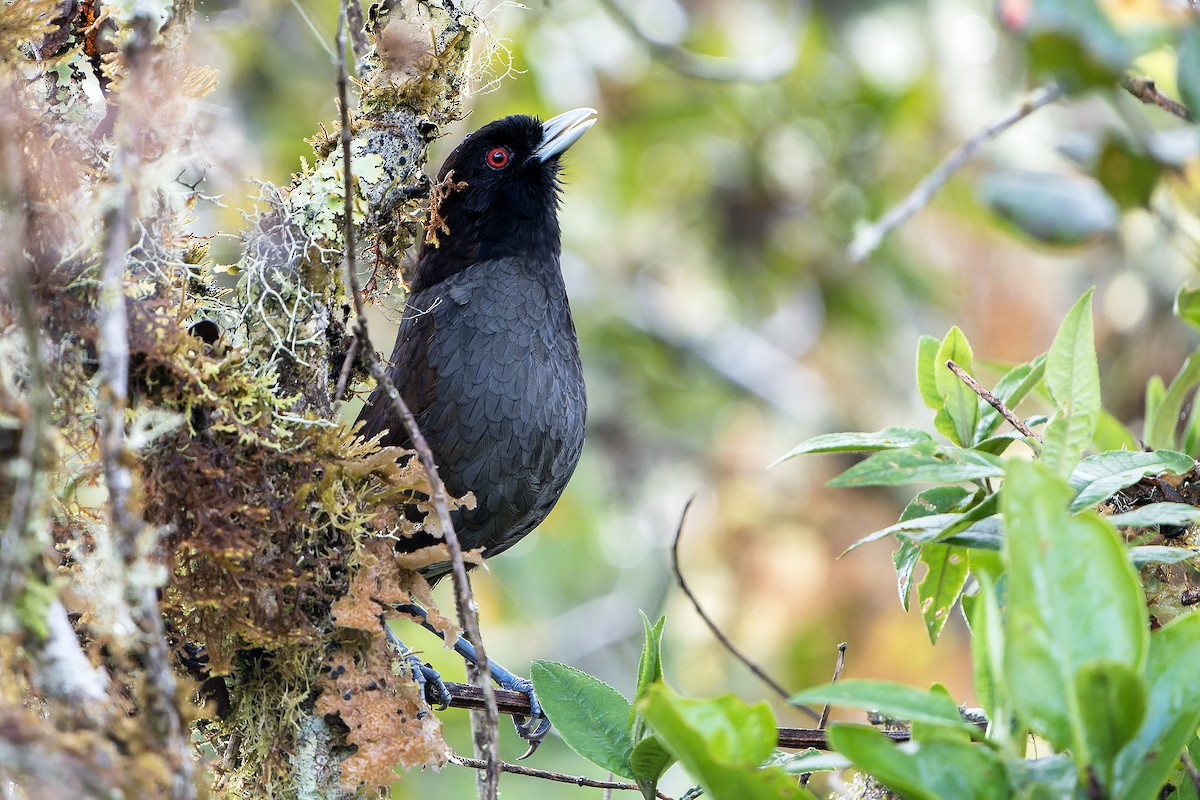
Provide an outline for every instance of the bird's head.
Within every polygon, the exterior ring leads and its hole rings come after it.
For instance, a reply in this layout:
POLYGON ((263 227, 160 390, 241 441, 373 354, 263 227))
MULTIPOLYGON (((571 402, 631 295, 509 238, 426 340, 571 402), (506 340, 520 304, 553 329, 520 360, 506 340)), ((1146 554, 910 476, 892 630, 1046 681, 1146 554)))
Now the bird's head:
POLYGON ((497 120, 467 136, 454 150, 440 168, 430 215, 430 234, 421 247, 418 270, 412 285, 414 293, 437 283, 477 261, 521 255, 558 255, 560 244, 557 218, 559 157, 595 123, 597 111, 581 107, 542 122, 532 116, 514 115, 497 120))

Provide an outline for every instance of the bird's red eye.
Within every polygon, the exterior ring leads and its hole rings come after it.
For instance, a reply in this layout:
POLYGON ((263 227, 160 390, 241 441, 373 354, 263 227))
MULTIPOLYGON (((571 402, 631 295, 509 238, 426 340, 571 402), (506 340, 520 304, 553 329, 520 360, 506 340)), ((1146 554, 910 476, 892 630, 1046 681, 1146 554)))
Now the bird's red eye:
POLYGON ((486 159, 488 166, 494 169, 501 169, 508 165, 511 155, 508 149, 503 147, 496 147, 488 152, 486 159))

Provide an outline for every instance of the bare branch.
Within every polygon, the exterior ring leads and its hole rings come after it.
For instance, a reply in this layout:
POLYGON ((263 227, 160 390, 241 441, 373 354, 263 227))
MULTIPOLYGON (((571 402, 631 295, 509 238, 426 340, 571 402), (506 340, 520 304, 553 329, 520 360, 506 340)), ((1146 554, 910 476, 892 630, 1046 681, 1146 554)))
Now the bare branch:
MULTIPOLYGON (((607 780, 601 780, 593 779, 582 776, 576 776, 501 762, 500 769, 505 772, 553 781, 573 784, 580 787, 602 788, 607 791, 618 790, 641 791, 637 784, 607 780)), ((453 757, 452 763, 475 769, 484 769, 486 765, 482 760, 461 757, 453 757)), ((656 792, 656 797, 662 800, 673 800, 662 792, 656 792)))
POLYGON ((888 211, 877 221, 859 230, 846 252, 851 261, 860 262, 877 248, 887 234, 904 223, 927 204, 941 187, 986 144, 1035 111, 1062 97, 1063 91, 1055 82, 1038 89, 1018 107, 974 135, 953 151, 902 200, 888 211))
POLYGON ((1159 91, 1154 80, 1147 77, 1126 75, 1122 77, 1122 86, 1126 91, 1146 104, 1156 105, 1168 112, 1188 122, 1195 121, 1188 109, 1182 104, 1159 91))
POLYGON ((965 384, 1000 413, 1012 426, 1025 436, 1033 439, 1041 443, 1043 438, 1035 432, 1022 420, 1013 413, 1008 407, 952 360, 948 360, 945 365, 965 384))
POLYGON ((469 681, 480 689, 484 699, 483 714, 472 714, 475 753, 487 766, 480 776, 477 786, 480 797, 493 800, 497 797, 501 762, 498 751, 498 713, 486 655, 461 547, 450 515, 446 491, 430 449, 411 412, 381 363, 369 337, 364 303, 357 273, 356 240, 352 213, 354 196, 351 157, 351 142, 345 33, 348 0, 343 0, 336 38, 337 60, 337 85, 341 118, 341 144, 344 174, 344 201, 345 259, 348 282, 356 316, 354 330, 361 354, 376 382, 387 394, 395 414, 402 421, 429 479, 431 490, 430 495, 451 560, 453 583, 459 620, 465 634, 475 647, 479 661, 466 664, 469 681))
POLYGON ((746 656, 730 641, 703 609, 687 584, 681 571, 679 563, 679 547, 687 514, 694 499, 694 495, 685 505, 673 541, 671 555, 672 568, 678 584, 698 614, 721 644, 779 696, 791 705, 805 713, 815 720, 820 720, 820 715, 808 706, 791 703, 789 692, 746 656))

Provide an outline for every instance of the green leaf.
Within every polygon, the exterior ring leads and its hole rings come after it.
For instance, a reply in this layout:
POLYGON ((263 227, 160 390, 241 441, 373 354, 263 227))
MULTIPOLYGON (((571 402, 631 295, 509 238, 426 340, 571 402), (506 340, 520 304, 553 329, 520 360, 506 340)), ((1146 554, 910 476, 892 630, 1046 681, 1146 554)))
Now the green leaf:
POLYGON ((868 727, 836 724, 829 732, 830 744, 840 753, 891 789, 909 800, 999 800, 1010 797, 1007 777, 1003 765, 993 751, 966 741, 938 740, 920 744, 908 743, 898 746, 880 732, 868 727))
MULTIPOLYGON (((907 505, 900 517, 900 521, 904 522, 950 511, 957 508, 974 495, 961 487, 953 486, 944 486, 931 488, 920 493, 907 505)), ((912 541, 902 539, 899 549, 893 554, 893 560, 897 571, 899 596, 904 610, 908 611, 908 597, 912 573, 921 556, 922 545, 912 541)))
POLYGON ((936 338, 924 334, 918 339, 917 370, 917 383, 919 392, 922 399, 929 408, 936 410, 942 409, 943 399, 939 391, 936 377, 939 370, 945 368, 943 363, 937 362, 937 354, 941 344, 936 338))
MULTIPOLYGON (((1174 304, 1174 314, 1195 328, 1200 329, 1200 289, 1186 286, 1180 288, 1175 297, 1174 304)), ((1192 30, 1196 32, 1192 34, 1193 39, 1200 39, 1200 26, 1193 26, 1192 30)), ((1200 58, 1200 41, 1196 41, 1196 47, 1197 57, 1200 58)), ((1198 69, 1196 80, 1200 84, 1200 69, 1198 69)))
POLYGON ((958 513, 948 513, 946 514, 936 514, 902 521, 874 532, 857 541, 845 550, 838 558, 843 556, 863 545, 878 541, 891 535, 910 534, 911 540, 920 543, 931 540, 947 527, 961 519, 962 515, 958 513))
POLYGON ((924 442, 933 442, 932 436, 926 431, 914 428, 889 427, 875 433, 840 433, 824 434, 808 439, 774 462, 769 467, 773 467, 787 460, 800 455, 816 453, 875 451, 903 448, 924 442))
POLYGON ((982 734, 976 727, 963 721, 954 701, 945 694, 920 690, 901 684, 887 681, 849 679, 802 691, 790 698, 791 704, 827 704, 878 712, 894 718, 946 726, 961 730, 974 738, 981 738, 982 734))
POLYGON ((1046 386, 1057 410, 1046 429, 1042 461, 1061 476, 1069 475, 1089 442, 1096 427, 1100 410, 1100 394, 1099 375, 1093 336, 1091 303, 1094 290, 1088 290, 1072 308, 1060 327, 1047 357, 1046 370, 1046 386))
POLYGON ((1132 451, 1109 451, 1084 458, 1079 462, 1070 478, 1070 486, 1078 492, 1070 507, 1072 511, 1078 511, 1106 500, 1119 490, 1134 484, 1146 476, 1162 473, 1183 474, 1192 469, 1196 462, 1188 455, 1169 450, 1157 450, 1152 452, 1132 451))
POLYGON ((1011 739, 1011 707, 1003 669, 1004 637, 1002 617, 996 597, 995 583, 985 569, 975 574, 980 587, 975 595, 963 595, 963 609, 971 631, 971 649, 974 666, 974 680, 976 696, 991 723, 990 728, 1003 744, 1011 739))
POLYGON ((846 757, 836 753, 824 753, 813 748, 788 760, 782 767, 790 774, 801 774, 824 771, 845 769, 853 765, 846 757))
POLYGON ((965 584, 968 573, 968 559, 964 547, 934 543, 925 547, 920 558, 928 567, 927 573, 918 586, 918 597, 923 618, 932 643, 936 643, 965 584))
POLYGON ((1146 709, 1146 689, 1139 674, 1126 664, 1105 660, 1084 663, 1077 672, 1075 682, 1076 700, 1080 716, 1080 728, 1083 739, 1085 758, 1093 767, 1105 786, 1111 787, 1114 783, 1113 764, 1120 750, 1134 738, 1145 717, 1146 709))
POLYGON ((1194 354, 1184 362, 1179 372, 1151 413, 1148 404, 1145 428, 1145 438, 1148 445, 1154 448, 1174 448, 1177 444, 1176 432, 1179 426, 1182 409, 1187 396, 1200 382, 1200 357, 1194 354))
POLYGON ((644 612, 639 611, 644 627, 644 642, 639 663, 635 702, 643 697, 651 684, 662 680, 663 676, 661 658, 661 641, 665 624, 665 616, 660 616, 656 623, 652 626, 644 612))
POLYGON ((1120 217, 1119 208, 1098 183, 1089 178, 1043 173, 1010 170, 989 173, 979 181, 978 190, 982 204, 999 217, 1009 221, 1021 231, 1037 240, 1048 244, 1068 246, 1081 244, 1114 229, 1120 217))
POLYGON ((1092 444, 1097 451, 1115 450, 1140 450, 1140 444, 1130 430, 1118 419, 1110 413, 1102 409, 1099 416, 1096 430, 1093 435, 1092 444))
POLYGON ((1195 116, 1200 108, 1200 25, 1194 22, 1183 29, 1178 47, 1177 80, 1182 102, 1195 116))
POLYGON ((633 774, 635 780, 652 788, 656 788, 659 780, 666 771, 676 760, 663 746, 661 742, 653 735, 647 735, 640 739, 633 747, 630 757, 630 763, 633 774))
POLYGON ((531 674, 535 691, 545 713, 568 746, 579 755, 604 769, 627 778, 635 777, 630 762, 632 744, 630 729, 631 705, 617 690, 596 678, 572 667, 552 661, 534 660, 531 664, 531 674))
POLYGON ((1036 74, 1052 77, 1069 92, 1079 92, 1092 87, 1112 85, 1132 61, 1132 51, 1126 40, 1115 28, 1094 0, 1034 0, 1029 10, 1025 28, 1030 66, 1036 74))
POLYGON ((1162 169, 1161 164, 1149 154, 1119 137, 1109 136, 1101 152, 1094 169, 1094 174, 1106 191, 1123 209, 1148 207, 1151 196, 1158 185, 1162 169))
POLYGON ((1158 791, 1189 741, 1193 739, 1200 724, 1200 682, 1195 679, 1196 664, 1200 664, 1200 614, 1186 614, 1173 620, 1150 636, 1149 653, 1144 672, 1147 706, 1142 724, 1133 740, 1119 753, 1114 770, 1116 777, 1111 796, 1135 800, 1158 797, 1158 791))
POLYGON ((1196 558, 1200 553, 1200 549, 1192 548, 1147 545, 1130 547, 1128 553, 1132 564, 1139 569, 1150 563, 1176 564, 1196 558))
MULTIPOLYGON (((996 384, 992 391, 993 395, 1011 410, 1015 410, 1016 406, 1043 380, 1045 368, 1046 355, 1042 354, 1030 361, 1011 368, 996 384)), ((978 398, 979 418, 974 438, 975 442, 982 442, 991 437, 1003 422, 1003 416, 985 400, 978 398)))
POLYGON ((676 757, 713 800, 774 800, 786 798, 814 798, 811 793, 796 786, 796 780, 777 767, 762 768, 761 764, 771 753, 778 739, 774 717, 766 701, 751 706, 731 695, 708 700, 693 700, 680 697, 660 682, 650 688, 638 707, 665 748, 676 757))
POLYGON ((940 345, 935 357, 937 366, 934 376, 937 391, 942 398, 942 407, 935 419, 935 424, 940 432, 953 442, 963 447, 969 447, 974 444, 973 438, 979 415, 978 396, 958 378, 946 365, 948 361, 953 361, 970 374, 973 363, 973 354, 966 337, 956 325, 946 335, 940 345))
POLYGON ((1135 508, 1127 512, 1106 517, 1109 522, 1119 527, 1149 527, 1162 525, 1181 526, 1200 524, 1200 509, 1185 503, 1158 502, 1135 508))
POLYGON ((1000 504, 1006 527, 1004 554, 1009 567, 1004 672, 1016 711, 1025 724, 1060 750, 1071 749, 1079 759, 1084 739, 1076 686, 1078 671, 1087 662, 1106 660, 1122 663, 1137 672, 1145 662, 1148 633, 1147 615, 1138 578, 1114 529, 1090 512, 1071 516, 1067 509, 1072 492, 1060 478, 1034 462, 1010 461, 1000 504))
POLYGON ((878 452, 852 467, 828 482, 831 487, 890 486, 918 483, 956 483, 1000 476, 1004 473, 1000 460, 993 456, 969 449, 940 447, 930 441, 907 448, 878 452))

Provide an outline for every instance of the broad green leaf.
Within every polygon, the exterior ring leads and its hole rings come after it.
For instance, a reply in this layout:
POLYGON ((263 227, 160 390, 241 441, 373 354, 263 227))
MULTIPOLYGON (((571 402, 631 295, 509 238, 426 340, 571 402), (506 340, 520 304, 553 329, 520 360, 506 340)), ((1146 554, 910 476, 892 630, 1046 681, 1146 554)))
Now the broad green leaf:
POLYGON ((1194 354, 1185 361, 1179 372, 1157 404, 1151 416, 1148 408, 1145 429, 1145 437, 1147 445, 1154 448, 1173 448, 1177 446, 1177 432, 1184 403, 1188 395, 1200 382, 1200 357, 1194 354))
POLYGON ((799 455, 819 453, 874 451, 902 448, 933 440, 929 433, 921 429, 892 427, 871 433, 837 433, 820 435, 806 440, 770 465, 772 467, 799 455))
POLYGON ((951 533, 944 532, 938 536, 937 541, 942 544, 953 545, 968 548, 975 553, 982 551, 999 551, 1003 544, 1003 527, 999 518, 994 516, 979 520, 962 529, 952 526, 947 531, 953 528, 955 532, 951 533))
MULTIPOLYGON (((1186 286, 1180 288, 1175 297, 1174 304, 1174 314, 1195 328, 1200 329, 1200 289, 1186 286)), ((1191 36, 1195 43, 1196 60, 1200 60, 1200 26, 1193 26, 1191 36)), ((1198 65, 1195 81, 1200 84, 1200 67, 1198 65)), ((1196 88, 1200 91, 1200 85, 1196 88)))
POLYGON ((1070 507, 1072 511, 1082 510, 1105 500, 1119 490, 1134 484, 1144 477, 1161 473, 1184 474, 1193 468, 1195 462, 1190 456, 1170 450, 1157 450, 1152 452, 1134 451, 1108 451, 1082 459, 1075 468, 1070 478, 1070 486, 1078 492, 1070 507))
POLYGON ((1000 476, 1004 473, 1000 460, 993 456, 969 449, 940 447, 932 443, 921 443, 908 448, 878 452, 852 467, 827 483, 832 487, 892 486, 920 483, 956 483, 1000 476))
POLYGON ((1036 74, 1053 78, 1068 91, 1074 93, 1093 87, 1111 85, 1130 64, 1133 54, 1129 43, 1115 28, 1094 0, 1033 0, 1028 9, 1025 30, 1030 66, 1036 74))
POLYGON ((1011 786, 1018 793, 1013 796, 1026 800, 1061 800, 1078 797, 1077 792, 1079 771, 1067 754, 1058 754, 1035 759, 1012 759, 1007 762, 1011 786))
POLYGON ((1187 743, 1195 737, 1200 721, 1200 681, 1195 680, 1196 665, 1200 663, 1200 615, 1192 613, 1178 617, 1150 636, 1149 653, 1143 676, 1147 691, 1147 706, 1143 722, 1135 737, 1119 754, 1114 772, 1116 777, 1111 796, 1136 800, 1153 800, 1187 743))
POLYGON ((830 743, 835 750, 850 759, 853 763, 908 800, 1001 800, 1009 797, 1008 781, 1003 764, 991 749, 964 741, 939 740, 918 744, 909 742, 898 746, 880 732, 868 727, 848 725, 834 725, 829 732, 830 743))
POLYGON ((1067 512, 1072 490, 1059 478, 1036 462, 1010 461, 1001 502, 1005 526, 1005 557, 1009 565, 1004 672, 1016 711, 1025 724, 1060 750, 1071 749, 1079 758, 1083 752, 1083 723, 1076 705, 1078 670, 1086 663, 1099 659, 1123 663, 1136 672, 1144 665, 1148 634, 1147 615, 1138 578, 1114 529, 1090 512, 1074 515, 1067 512))
POLYGON ((634 779, 641 784, 645 784, 653 789, 667 769, 675 762, 675 758, 665 749, 660 741, 654 735, 648 735, 637 741, 631 752, 630 763, 634 779))
POLYGON ((630 762, 632 743, 630 731, 631 705, 618 691, 594 677, 567 665, 550 661, 534 660, 531 664, 531 674, 535 691, 545 713, 568 746, 579 755, 604 769, 627 778, 634 778, 630 762))
POLYGON ((679 697, 662 683, 652 685, 638 705, 639 711, 649 723, 656 737, 699 783, 713 800, 782 800, 788 798, 814 798, 811 793, 796 786, 796 780, 777 767, 761 768, 762 763, 771 753, 778 739, 774 717, 766 701, 751 706, 731 695, 708 700, 696 700, 679 697))
POLYGON ((874 532, 856 542, 846 549, 838 558, 842 557, 861 546, 894 535, 908 534, 911 541, 922 543, 926 541, 932 541, 942 531, 962 518, 962 513, 948 513, 946 514, 936 514, 902 521, 874 532))
POLYGON ((1093 435, 1092 443, 1094 448, 1099 451, 1116 450, 1128 450, 1135 451, 1140 449, 1140 444, 1129 428, 1113 415, 1102 409, 1099 416, 1096 429, 1093 435))
POLYGON ((1094 290, 1088 290, 1070 310, 1060 327, 1047 357, 1045 384, 1057 410, 1046 429, 1042 461, 1059 475, 1068 476, 1080 458, 1082 450, 1089 444, 1097 423, 1100 410, 1100 394, 1099 375, 1093 336, 1091 303, 1094 290))
POLYGON ((1154 426, 1166 392, 1166 387, 1161 377, 1157 375, 1153 375, 1148 379, 1145 392, 1143 430, 1148 430, 1154 426))
POLYGON ((968 573, 968 562, 966 549, 962 547, 937 543, 926 546, 922 552, 921 559, 928 567, 926 574, 918 586, 918 597, 922 614, 931 642, 936 643, 965 584, 968 573))
POLYGON ((973 364, 973 354, 966 337, 956 325, 946 335, 940 345, 935 358, 937 366, 934 376, 937 390, 942 399, 942 407, 935 419, 935 424, 940 432, 953 442, 963 447, 971 447, 974 443, 973 438, 979 415, 978 396, 946 366, 948 361, 953 361, 970 374, 973 364))
POLYGON ((1113 765, 1120 750, 1134 738, 1145 717, 1147 700, 1146 689, 1138 672, 1126 664, 1107 660, 1098 660, 1083 664, 1077 672, 1075 683, 1076 698, 1084 747, 1084 757, 1108 788, 1114 784, 1113 765))
POLYGON ((1001 613, 997 602, 994 582, 985 570, 976 575, 979 586, 975 595, 964 595, 962 601, 964 613, 971 631, 971 646, 976 697, 991 723, 990 730, 1003 744, 1011 740, 1011 708, 1003 670, 1004 636, 1001 613))
POLYGON ((1178 48, 1177 80, 1181 98, 1185 106, 1195 115, 1200 107, 1200 24, 1194 21, 1183 29, 1178 48))
POLYGON ((1200 524, 1200 509, 1184 503, 1175 503, 1159 502, 1138 507, 1127 512, 1106 517, 1110 523, 1120 527, 1147 527, 1163 525, 1178 526, 1185 526, 1193 524, 1200 524))
POLYGON ((1093 173, 1107 192, 1123 209, 1147 207, 1151 196, 1158 184, 1162 169, 1161 164, 1150 154, 1119 137, 1109 136, 1097 160, 1093 173))
POLYGON ((959 729, 976 738, 981 738, 980 730, 962 720, 955 702, 943 693, 924 691, 894 682, 872 680, 849 679, 802 691, 790 698, 789 703, 814 704, 828 703, 839 706, 879 712, 894 718, 949 726, 959 729))
MULTIPOLYGON (((1046 355, 1042 354, 1030 361, 1011 368, 997 383, 992 389, 992 394, 1011 410, 1015 411, 1015 407, 1043 380, 1044 375, 1046 355)), ((979 398, 979 420, 974 438, 975 442, 982 442, 992 436, 1004 421, 1003 415, 984 400, 979 398)))
POLYGON ((917 369, 917 382, 919 393, 927 407, 936 410, 941 409, 944 401, 939 391, 936 377, 938 370, 946 368, 937 362, 937 354, 941 344, 936 338, 923 334, 918 340, 917 369))
MULTIPOLYGON (((900 517, 900 521, 904 522, 950 511, 958 508, 973 495, 962 487, 952 486, 943 486, 929 489, 918 494, 906 507, 900 517)), ((897 570, 899 595, 904 610, 908 611, 908 597, 913 569, 920 559, 922 546, 910 540, 906 541, 902 539, 899 548, 892 557, 897 570)))
POLYGON ((1010 222, 1024 233, 1041 242, 1057 245, 1077 245, 1113 229, 1120 218, 1120 209, 1098 183, 1089 178, 1056 174, 1011 170, 989 173, 979 181, 978 190, 981 201, 991 212, 1010 222))
POLYGON ((1200 553, 1200 549, 1192 548, 1147 545, 1130 547, 1128 553, 1132 564, 1139 569, 1150 563, 1176 564, 1196 558, 1200 553))

